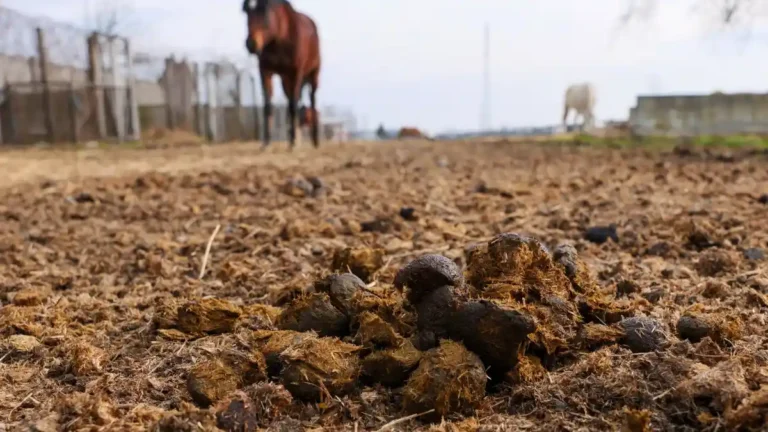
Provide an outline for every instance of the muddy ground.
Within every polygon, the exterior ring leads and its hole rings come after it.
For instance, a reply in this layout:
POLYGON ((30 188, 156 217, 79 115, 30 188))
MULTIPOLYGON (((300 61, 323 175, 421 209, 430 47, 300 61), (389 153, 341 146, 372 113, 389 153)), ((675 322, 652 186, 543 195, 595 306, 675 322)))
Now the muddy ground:
POLYGON ((421 416, 391 425, 389 430, 759 430, 768 415, 767 277, 766 266, 768 199, 768 156, 759 152, 679 151, 591 148, 551 144, 400 142, 261 154, 247 144, 172 150, 15 151, 0 155, 7 176, 0 192, 0 430, 77 431, 114 430, 375 430, 413 413, 421 416), (450 262, 428 263, 394 281, 400 268, 427 254, 443 255, 450 262), (350 270, 346 285, 327 276, 350 270), (477 310, 494 311, 476 319, 477 310))

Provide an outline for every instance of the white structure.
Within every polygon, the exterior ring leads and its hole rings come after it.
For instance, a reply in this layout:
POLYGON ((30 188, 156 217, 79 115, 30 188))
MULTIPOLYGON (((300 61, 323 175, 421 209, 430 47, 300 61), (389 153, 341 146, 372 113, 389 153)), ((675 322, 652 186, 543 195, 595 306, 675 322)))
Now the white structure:
POLYGON ((583 120, 583 125, 584 129, 595 127, 594 109, 596 98, 596 92, 594 87, 590 82, 570 85, 566 90, 564 100, 563 127, 567 129, 567 122, 568 114, 572 108, 576 113, 576 117, 581 116, 583 120))

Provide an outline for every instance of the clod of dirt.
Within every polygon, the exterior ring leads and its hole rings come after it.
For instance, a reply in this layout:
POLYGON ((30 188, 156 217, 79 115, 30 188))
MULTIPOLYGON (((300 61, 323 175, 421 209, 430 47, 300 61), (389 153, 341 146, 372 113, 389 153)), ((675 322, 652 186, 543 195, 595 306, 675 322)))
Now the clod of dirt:
MULTIPOLYGON (((725 413, 725 426, 727 430, 760 430, 761 427, 765 427, 766 421, 768 421, 768 388, 763 387, 746 397, 737 408, 730 410, 725 413)), ((768 194, 765 202, 768 204, 768 194)))
POLYGON ((658 242, 647 248, 645 252, 646 255, 664 257, 668 255, 673 248, 666 242, 658 242))
POLYGON ((698 261, 696 265, 696 269, 701 276, 717 276, 722 274, 731 273, 737 269, 738 265, 737 261, 731 254, 724 250, 714 249, 710 249, 701 253, 698 261))
MULTIPOLYGON (((539 240, 513 233, 504 233, 498 235, 487 243, 474 245, 466 251, 467 269, 467 282, 477 289, 483 291, 485 297, 493 297, 506 298, 511 294, 522 289, 523 281, 528 277, 532 278, 541 273, 547 273, 555 269, 548 249, 539 240)), ((558 282, 568 284, 568 281, 562 271, 557 271, 560 277, 558 282)))
POLYGON ((692 221, 687 223, 681 228, 687 231, 687 245, 691 248, 700 251, 711 248, 720 246, 722 243, 716 234, 716 230, 708 223, 699 221, 699 222, 692 221))
POLYGON ((252 400, 258 402, 255 407, 255 415, 261 425, 265 425, 277 419, 289 411, 293 401, 291 394, 282 385, 268 382, 261 382, 245 387, 242 391, 252 400))
POLYGON ((415 209, 411 207, 402 207, 400 210, 399 214, 404 220, 411 221, 417 221, 418 217, 415 213, 415 209))
POLYGON ((518 358, 514 368, 507 373, 504 378, 505 382, 512 385, 527 384, 542 380, 547 374, 547 370, 542 366, 540 358, 530 355, 525 355, 518 358))
POLYGON ((314 285, 315 291, 326 293, 330 298, 331 303, 340 311, 349 317, 354 314, 352 300, 355 293, 366 288, 365 284, 359 277, 352 273, 343 273, 341 274, 333 274, 317 281, 314 285))
POLYGON ((294 299, 278 318, 277 323, 278 328, 282 330, 290 330, 302 332, 314 331, 323 336, 334 336, 343 337, 349 333, 349 318, 332 304, 328 294, 322 293, 316 293, 294 299))
POLYGON ((622 432, 651 432, 650 423, 651 423, 652 415, 651 411, 646 409, 640 410, 625 408, 624 413, 624 419, 622 432))
POLYGON ((441 287, 461 287, 463 284, 463 276, 461 271, 453 260, 441 255, 433 254, 428 254, 415 259, 410 262, 399 270, 395 277, 394 282, 395 287, 402 290, 407 287, 409 289, 408 296, 409 301, 414 304, 418 304, 425 295, 441 287))
POLYGON ((12 305, 8 305, 0 308, 0 335, 7 336, 14 334, 23 334, 37 336, 41 336, 43 332, 42 326, 35 322, 38 314, 38 308, 34 307, 23 307, 12 305))
POLYGON ((240 319, 239 323, 246 328, 253 330, 272 330, 278 318, 283 311, 283 309, 269 305, 259 304, 252 304, 243 308, 243 313, 240 319))
POLYGON ((760 248, 748 248, 743 251, 743 255, 745 259, 753 261, 760 261, 765 259, 765 252, 760 248))
POLYGON ((83 340, 77 340, 73 341, 68 341, 59 346, 57 357, 64 361, 61 365, 62 369, 56 368, 58 372, 71 373, 78 377, 82 377, 100 373, 109 359, 106 352, 100 348, 94 346, 83 340))
POLYGON ((625 331, 621 328, 601 324, 587 323, 579 330, 579 344, 582 349, 593 350, 597 349, 603 346, 613 344, 619 342, 625 335, 625 331))
POLYGON ((697 372, 693 377, 682 382, 675 388, 673 393, 681 399, 690 401, 704 410, 707 414, 721 415, 749 395, 750 391, 746 380, 744 367, 736 358, 718 364, 711 368, 699 363, 694 371, 697 372))
POLYGON ((584 235, 585 240, 597 244, 602 244, 606 242, 610 239, 615 243, 619 243, 619 238, 618 236, 616 224, 612 224, 607 226, 596 226, 588 228, 585 232, 584 235))
POLYGON ((378 218, 373 220, 360 223, 362 233, 364 232, 389 233, 393 228, 393 223, 390 219, 386 218, 378 218))
POLYGON ((334 338, 309 338, 303 341, 293 345, 280 354, 280 358, 284 365, 281 375, 282 382, 286 389, 296 398, 306 401, 326 401, 331 399, 335 396, 343 396, 354 389, 360 372, 360 362, 358 356, 360 347, 346 343, 334 338))
POLYGON ((716 281, 707 281, 702 292, 702 296, 706 298, 726 298, 730 290, 729 286, 725 282, 721 281, 716 281))
POLYGON ((622 320, 619 325, 625 333, 624 337, 621 339, 621 343, 628 347, 632 352, 639 353, 655 351, 662 349, 668 344, 668 336, 663 326, 658 320, 648 317, 630 317, 622 320))
POLYGON ((8 337, 0 345, 0 357, 6 358, 5 357, 13 355, 20 355, 31 354, 40 348, 41 344, 35 336, 16 334, 8 337))
POLYGON ((428 350, 437 346, 440 338, 448 338, 455 308, 455 302, 453 296, 453 288, 449 286, 444 286, 426 293, 420 300, 416 306, 417 318, 417 333, 414 340, 414 345, 421 350, 428 350))
POLYGON ((422 418, 426 420, 438 420, 443 417, 456 412, 471 415, 475 408, 484 397, 487 380, 483 363, 477 355, 468 350, 460 343, 448 340, 442 340, 439 347, 426 352, 418 367, 412 374, 403 390, 403 408, 409 413, 415 414, 435 410, 422 418))
POLYGON ((276 331, 257 331, 252 334, 260 351, 264 356, 266 361, 268 374, 273 377, 279 376, 283 366, 280 355, 289 348, 306 340, 316 338, 316 334, 312 332, 300 332, 284 330, 276 331))
POLYGON ((468 253, 467 280, 475 290, 475 295, 482 298, 500 300, 506 307, 526 313, 536 320, 536 331, 527 337, 539 348, 549 354, 553 354, 575 341, 582 318, 578 310, 577 292, 584 291, 596 311, 611 305, 609 299, 604 299, 593 292, 597 286, 584 265, 575 256, 575 251, 565 252, 572 247, 563 246, 558 254, 559 262, 554 262, 547 248, 538 241, 518 234, 505 233, 497 236, 486 245, 479 245, 468 253), (566 273, 572 274, 573 283, 566 273))
POLYGON ((187 388, 194 402, 203 407, 210 406, 242 386, 266 379, 266 363, 264 357, 259 353, 252 353, 247 355, 235 352, 229 352, 216 358, 198 363, 189 371, 187 379, 187 388))
POLYGON ((256 430, 259 426, 259 421, 256 415, 256 404, 246 394, 241 391, 236 391, 232 396, 219 402, 213 410, 216 414, 217 427, 225 431, 249 431, 256 430))
POLYGON ((178 328, 184 332, 196 335, 199 334, 216 334, 232 332, 238 319, 242 314, 242 308, 229 302, 220 299, 210 298, 191 301, 178 308, 178 328))
POLYGON ((301 198, 311 196, 313 195, 315 188, 313 184, 305 178, 299 177, 295 177, 290 179, 289 179, 281 186, 280 191, 285 194, 294 197, 301 198))
POLYGON ((598 287, 597 283, 592 276, 586 264, 578 257, 578 253, 573 245, 567 244, 561 244, 556 247, 553 253, 553 260, 562 267, 572 286, 578 292, 584 294, 589 294, 595 292, 598 287))
POLYGON ((384 249, 376 249, 361 247, 363 248, 347 248, 335 251, 332 262, 332 270, 336 272, 351 272, 357 276, 366 283, 370 283, 374 273, 383 266, 384 249))
POLYGON ((462 304, 449 322, 451 337, 462 341, 467 348, 479 356, 488 369, 489 375, 494 379, 501 379, 515 364, 517 360, 517 354, 521 345, 536 328, 534 321, 531 317, 521 312, 504 307, 490 301, 483 300, 476 302, 470 302, 462 304))
POLYGON ((642 293, 641 296, 649 302, 653 304, 658 303, 666 294, 666 290, 661 287, 649 290, 642 293))
POLYGON ((152 323, 156 329, 170 329, 176 327, 178 323, 178 309, 182 304, 178 299, 172 298, 163 298, 158 301, 155 307, 152 317, 152 323))
POLYGON ((640 288, 635 282, 628 280, 624 279, 617 283, 616 290, 616 297, 623 297, 628 296, 634 293, 639 292, 640 288))
POLYGON ((360 324, 360 319, 367 311, 379 317, 387 323, 401 336, 406 337, 410 337, 416 328, 417 324, 417 317, 414 312, 406 308, 406 302, 404 302, 403 296, 397 289, 389 289, 385 290, 381 290, 375 294, 367 291, 358 291, 354 296, 352 300, 353 308, 354 312, 351 325, 352 331, 357 331, 360 324))
POLYGON ((19 291, 14 294, 13 299, 13 304, 17 306, 35 306, 40 305, 45 302, 47 295, 47 291, 42 288, 27 288, 19 291))
POLYGON ((395 347, 401 342, 402 338, 396 331, 393 326, 378 315, 365 311, 360 314, 358 318, 359 327, 356 335, 355 340, 365 347, 395 347))
POLYGON ((377 382, 390 387, 399 387, 405 382, 411 372, 417 367, 422 356, 422 352, 415 348, 409 340, 406 339, 401 341, 401 345, 397 347, 387 349, 373 352, 364 358, 361 365, 361 374, 368 382, 377 382))
POLYGON ((743 331, 743 325, 741 321, 738 317, 715 313, 699 313, 694 310, 685 313, 678 321, 676 326, 678 335, 680 339, 689 340, 694 343, 699 342, 706 337, 710 337, 714 342, 721 346, 731 345, 734 342, 742 337, 743 331))

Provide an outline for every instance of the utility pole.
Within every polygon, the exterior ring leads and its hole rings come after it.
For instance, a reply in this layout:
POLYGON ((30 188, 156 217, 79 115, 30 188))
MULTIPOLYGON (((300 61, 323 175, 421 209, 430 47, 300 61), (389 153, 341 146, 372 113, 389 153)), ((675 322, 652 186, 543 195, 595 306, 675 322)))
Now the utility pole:
POLYGON ((492 127, 491 116, 491 106, 490 61, 490 26, 486 22, 484 30, 483 63, 483 89, 481 113, 480 128, 483 131, 487 131, 492 127))

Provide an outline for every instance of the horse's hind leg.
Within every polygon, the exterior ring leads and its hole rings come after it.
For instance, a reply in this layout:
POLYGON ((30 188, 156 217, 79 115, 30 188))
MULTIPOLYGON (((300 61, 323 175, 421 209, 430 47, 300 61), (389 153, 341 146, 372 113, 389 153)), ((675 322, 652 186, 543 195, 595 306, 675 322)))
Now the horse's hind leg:
POLYGON ((315 148, 319 148, 319 116, 316 107, 316 93, 318 86, 319 70, 316 70, 309 74, 308 81, 310 88, 310 103, 312 116, 311 117, 311 131, 312 141, 315 148))
POLYGON ((283 79, 283 88, 288 101, 289 127, 289 144, 291 149, 295 148, 297 135, 299 127, 298 120, 298 101, 300 97, 300 93, 302 81, 294 77, 291 79, 283 79))

